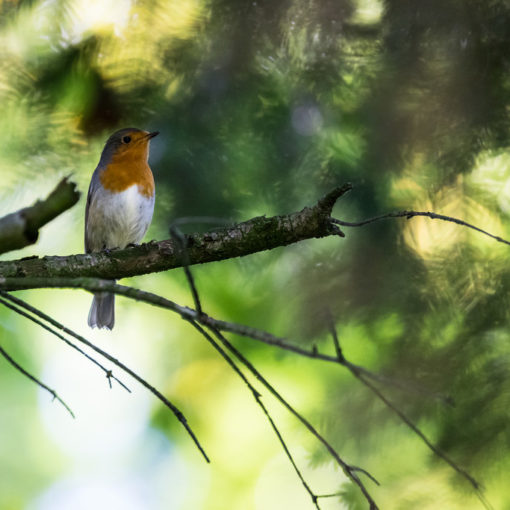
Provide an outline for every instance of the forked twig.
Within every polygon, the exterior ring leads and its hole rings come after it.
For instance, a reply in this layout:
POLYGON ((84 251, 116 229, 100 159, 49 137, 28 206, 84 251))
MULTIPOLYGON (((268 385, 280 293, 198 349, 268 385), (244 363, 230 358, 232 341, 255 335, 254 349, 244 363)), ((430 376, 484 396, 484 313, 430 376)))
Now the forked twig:
MULTIPOLYGON (((131 394, 131 390, 121 381, 117 377, 113 375, 112 371, 107 369, 93 357, 88 354, 62 335, 46 324, 14 305, 1 298, 0 299, 0 303, 20 315, 30 320, 39 326, 52 334, 80 353, 101 369, 103 370, 106 375, 110 388, 112 387, 111 380, 113 379, 122 387, 131 394)), ((5 292, 0 290, 0 295, 1 295, 8 300, 21 306, 23 306, 23 302, 5 292)))
POLYGON ((483 505, 488 509, 492 508, 490 504, 483 495, 481 491, 481 486, 475 478, 462 468, 445 453, 433 444, 417 425, 416 425, 387 397, 375 386, 371 382, 366 379, 365 375, 357 370, 356 366, 349 363, 345 358, 341 352, 339 339, 331 315, 328 313, 328 324, 338 355, 338 362, 345 367, 363 384, 373 393, 412 430, 425 444, 432 452, 448 464, 455 471, 471 484, 483 505))
MULTIPOLYGON (((235 363, 225 351, 203 327, 195 320, 189 319, 188 321, 220 354, 234 371, 243 381, 247 385, 258 405, 259 405, 270 424, 292 466, 305 489, 309 495, 316 509, 320 510, 318 497, 312 490, 302 474, 295 461, 271 415, 261 400, 261 395, 253 386, 235 363)), ((194 280, 192 273, 189 267, 189 256, 187 248, 187 240, 175 223, 170 227, 170 232, 173 238, 178 241, 181 253, 183 268, 192 294, 199 320, 204 315, 197 287, 194 280)))
MULTIPOLYGON (((265 332, 244 326, 217 320, 190 308, 181 306, 171 301, 161 297, 141 290, 119 285, 109 281, 79 278, 81 279, 56 279, 46 284, 50 287, 60 287, 83 288, 93 291, 107 291, 122 295, 160 307, 172 310, 187 320, 194 320, 212 329, 234 332, 241 335, 292 351, 305 356, 330 362, 339 363, 338 352, 336 357, 309 351, 300 347, 289 344, 285 340, 265 332)), ((363 376, 364 384, 368 383, 367 378, 371 378, 379 382, 387 382, 385 379, 371 372, 344 359, 342 365, 349 369, 352 373, 363 376)), ((26 284, 29 289, 32 285, 39 285, 40 282, 29 279, 8 279, 7 285, 15 285, 22 289, 26 284)))
MULTIPOLYGON (((198 291, 189 267, 190 263, 187 239, 176 226, 182 223, 178 220, 170 229, 182 259, 181 263, 189 283, 196 309, 181 306, 159 296, 109 282, 85 278, 52 280, 32 278, 0 278, 0 286, 9 289, 40 287, 78 287, 93 290, 106 290, 174 311, 190 323, 209 341, 247 385, 264 412, 294 468, 317 508, 319 498, 333 497, 339 494, 315 495, 302 476, 273 420, 262 402, 259 394, 228 353, 235 357, 245 367, 322 443, 352 481, 356 483, 373 509, 378 508, 356 473, 361 471, 375 481, 369 473, 342 460, 333 448, 316 430, 311 424, 294 409, 258 371, 250 362, 220 331, 227 331, 250 338, 309 357, 339 364, 345 367, 363 384, 369 389, 410 428, 433 452, 447 463, 473 486, 483 504, 490 508, 481 491, 479 483, 468 473, 431 443, 419 428, 369 380, 395 384, 392 381, 351 363, 345 359, 331 316, 330 321, 336 356, 321 354, 315 349, 309 351, 263 331, 215 319, 204 314, 198 291), (208 333, 204 327, 213 334, 208 333)), ((451 222, 472 229, 497 241, 510 246, 510 242, 460 219, 431 212, 409 211, 393 212, 358 222, 348 222, 329 217, 331 209, 338 197, 351 188, 347 185, 329 194, 316 205, 322 235, 344 235, 336 226, 357 227, 385 219, 404 217, 408 219, 419 216, 451 222)), ((185 427, 206 459, 206 455, 179 410, 162 395, 128 368, 80 336, 79 339, 128 373, 151 391, 171 409, 185 427)), ((21 306, 58 328, 77 338, 76 334, 21 300, 21 306)), ((53 330, 16 307, 0 299, 1 303, 33 321, 73 345, 53 330)), ((2 355, 23 373, 49 391, 60 400, 54 391, 43 385, 20 367, 1 349, 2 355)), ((107 372, 107 378, 111 378, 111 372, 107 372)), ((307 214, 306 209, 298 214, 307 214)), ((74 347, 87 356, 83 351, 74 347)))
POLYGON ((282 435, 272 417, 262 401, 260 393, 257 391, 244 374, 225 351, 196 321, 188 320, 195 329, 214 347, 227 362, 234 371, 243 381, 248 387, 257 403, 261 408, 264 414, 269 422, 283 449, 301 482, 310 496, 315 507, 320 510, 318 499, 320 496, 314 493, 304 478, 284 440, 282 435))
MULTIPOLYGON (((186 430, 207 462, 211 462, 208 457, 198 439, 190 427, 183 413, 169 400, 159 391, 140 376, 124 364, 105 351, 101 349, 85 338, 64 326, 54 319, 38 309, 18 298, 14 298, 17 304, 49 323, 58 329, 63 331, 89 347, 118 367, 133 378, 147 389, 161 401, 164 405, 170 409, 186 430)), ((11 298, 14 297, 9 294, 7 295, 11 298)))
MULTIPOLYGON (((365 498, 369 503, 371 510, 375 510, 378 508, 362 481, 361 481, 355 472, 360 472, 367 473, 365 471, 350 465, 343 460, 329 442, 317 431, 313 425, 290 405, 281 395, 261 374, 243 354, 235 347, 216 329, 208 327, 230 352, 247 368, 290 413, 294 415, 327 450, 332 457, 343 470, 347 477, 359 487, 365 498)), ((376 480, 373 476, 369 475, 371 480, 376 480)))

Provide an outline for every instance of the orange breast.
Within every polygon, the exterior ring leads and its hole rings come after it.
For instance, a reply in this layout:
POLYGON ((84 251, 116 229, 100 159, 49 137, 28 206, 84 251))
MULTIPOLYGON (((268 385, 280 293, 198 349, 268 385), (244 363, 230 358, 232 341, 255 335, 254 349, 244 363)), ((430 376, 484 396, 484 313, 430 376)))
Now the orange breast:
POLYGON ((104 188, 113 192, 121 192, 135 184, 138 185, 139 192, 146 197, 150 197, 154 195, 154 179, 150 168, 145 157, 133 157, 133 154, 126 153, 125 154, 115 155, 104 171, 100 175, 100 181, 104 188))

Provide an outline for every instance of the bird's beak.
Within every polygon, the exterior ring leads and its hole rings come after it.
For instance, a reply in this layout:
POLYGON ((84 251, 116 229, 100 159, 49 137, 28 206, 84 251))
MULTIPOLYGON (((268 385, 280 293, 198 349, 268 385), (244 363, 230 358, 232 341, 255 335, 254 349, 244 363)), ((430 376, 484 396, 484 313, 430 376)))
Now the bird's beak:
POLYGON ((148 139, 152 139, 153 138, 159 134, 159 131, 154 131, 156 132, 151 132, 146 135, 147 140, 148 139))

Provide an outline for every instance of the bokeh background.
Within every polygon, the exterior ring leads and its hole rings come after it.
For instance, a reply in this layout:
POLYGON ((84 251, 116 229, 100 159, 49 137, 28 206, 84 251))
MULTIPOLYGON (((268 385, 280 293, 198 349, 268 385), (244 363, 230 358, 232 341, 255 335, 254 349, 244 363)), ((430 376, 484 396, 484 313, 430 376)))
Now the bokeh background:
MULTIPOLYGON (((285 0, 281 2, 233 0, 2 0, 0 8, 0 216, 45 196, 63 176, 71 174, 84 195, 106 137, 117 128, 132 126, 162 132, 152 143, 151 162, 157 185, 156 215, 146 239, 167 239, 170 222, 181 216, 213 216, 233 221, 300 210, 337 185, 350 180, 356 188, 335 207, 334 216, 350 221, 397 209, 431 210, 461 218, 510 239, 510 6, 506 0, 285 0)), ((214 462, 206 466, 175 418, 148 393, 117 371, 134 393, 109 388, 103 374, 49 334, 6 309, 0 308, 0 344, 19 362, 57 390, 76 412, 76 420, 0 358, 0 509, 5 510, 123 509, 128 510, 235 510, 312 509, 312 505, 250 393, 204 340, 175 315, 118 297, 114 332, 89 331, 85 324, 91 296, 84 291, 36 290, 18 294, 101 346, 149 380, 182 408, 214 462)), ((509 469, 510 415, 509 247, 456 225, 420 218, 382 222, 348 231, 345 239, 310 240, 287 248, 193 268, 205 310, 216 317, 260 327, 310 348, 334 353, 324 313, 331 310, 346 358, 404 384, 406 391, 390 386, 382 388, 441 448, 483 483, 493 508, 510 509, 509 469)), ((249 340, 233 339, 269 380, 330 440, 347 461, 371 471, 382 486, 367 484, 381 509, 482 509, 474 492, 366 389, 340 367, 298 357, 249 340)), ((267 395, 267 403, 315 493, 342 493, 320 502, 323 509, 362 509, 367 505, 318 443, 267 395)), ((84 196, 78 205, 44 228, 37 245, 1 258, 83 252, 84 196)), ((193 302, 180 270, 123 281, 191 306, 193 302)), ((211 227, 198 224, 185 227, 189 231, 211 227)))

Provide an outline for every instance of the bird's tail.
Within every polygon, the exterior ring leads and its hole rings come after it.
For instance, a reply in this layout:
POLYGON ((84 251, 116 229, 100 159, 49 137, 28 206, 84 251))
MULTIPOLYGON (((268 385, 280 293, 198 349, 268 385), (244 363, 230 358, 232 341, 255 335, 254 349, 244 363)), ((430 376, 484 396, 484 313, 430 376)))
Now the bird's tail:
POLYGON ((102 292, 94 294, 92 303, 88 317, 88 325, 92 328, 96 327, 100 329, 105 328, 109 330, 113 329, 115 320, 114 306, 115 300, 115 296, 114 294, 102 292))

